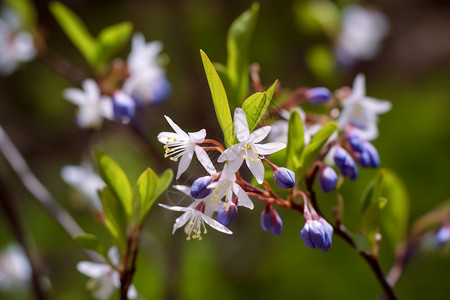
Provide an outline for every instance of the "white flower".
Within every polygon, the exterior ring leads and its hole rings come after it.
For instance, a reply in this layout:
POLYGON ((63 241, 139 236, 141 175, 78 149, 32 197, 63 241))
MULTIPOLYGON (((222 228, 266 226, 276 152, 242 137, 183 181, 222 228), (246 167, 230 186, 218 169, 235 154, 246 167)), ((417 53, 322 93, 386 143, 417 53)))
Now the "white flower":
POLYGON ((179 179, 182 174, 186 171, 193 157, 194 152, 200 162, 208 172, 215 170, 207 154, 203 149, 203 148, 197 145, 203 142, 206 135, 206 131, 205 129, 192 133, 186 133, 167 116, 165 116, 166 119, 175 132, 161 132, 158 136, 158 140, 165 145, 165 157, 170 157, 170 159, 176 162, 180 159, 180 163, 178 169, 176 179, 179 179))
POLYGON ((337 56, 341 63, 347 65, 351 65, 357 60, 370 60, 377 54, 380 43, 387 34, 389 29, 389 23, 385 16, 380 12, 373 9, 368 9, 358 5, 349 5, 343 9, 343 18, 342 31, 339 37, 336 52, 337 56))
POLYGON ((391 109, 391 102, 380 100, 366 96, 365 85, 365 78, 363 74, 358 74, 354 81, 352 92, 348 97, 344 99, 342 103, 343 107, 340 117, 337 121, 340 129, 343 130, 348 125, 354 126, 360 129, 362 139, 370 141, 376 139, 378 135, 378 129, 377 125, 378 121, 378 114, 385 113, 391 109))
POLYGON ((230 204, 233 198, 233 194, 237 196, 239 200, 237 204, 239 206, 243 206, 253 210, 254 205, 242 187, 235 182, 236 178, 234 173, 227 174, 226 172, 222 172, 222 174, 219 180, 209 185, 208 188, 213 189, 212 196, 213 201, 218 204, 222 204, 221 199, 225 197, 225 205, 230 204))
POLYGON ((268 155, 278 151, 286 147, 285 143, 276 142, 264 144, 256 144, 261 141, 269 134, 271 127, 269 126, 261 127, 250 134, 246 116, 244 110, 240 108, 236 108, 234 114, 234 125, 237 138, 240 143, 232 146, 219 156, 218 162, 227 162, 229 164, 229 168, 235 172, 239 169, 245 159, 247 164, 247 165, 252 173, 255 177, 258 183, 262 184, 264 177, 264 167, 260 157, 260 155, 268 155))
POLYGON ((93 207, 97 211, 101 211, 102 208, 98 194, 98 190, 102 189, 105 185, 103 181, 98 174, 93 171, 92 165, 86 162, 85 162, 80 166, 75 166, 69 165, 62 168, 61 172, 61 176, 65 182, 80 191, 93 207))
MULTIPOLYGON (((77 270, 83 274, 91 277, 87 284, 87 288, 93 292, 93 296, 98 299, 106 299, 110 298, 115 289, 120 287, 120 274, 115 268, 108 264, 97 263, 86 261, 82 261, 77 264, 77 270)), ((115 266, 119 266, 119 256, 117 247, 112 247, 108 252, 108 256, 110 260, 115 266)), ((137 297, 137 291, 133 285, 130 285, 128 292, 127 297, 133 299, 137 297)))
MULTIPOLYGON (((162 207, 170 210, 183 212, 185 213, 176 219, 172 233, 173 235, 177 229, 187 224, 185 227, 185 232, 188 236, 187 239, 189 240, 192 238, 201 240, 202 230, 205 235, 207 231, 205 224, 206 223, 214 229, 227 234, 232 234, 232 231, 212 218, 211 217, 218 208, 212 200, 211 195, 203 199, 195 199, 188 207, 174 206, 169 206, 162 204, 158 204, 162 207)), ((173 186, 177 189, 188 195, 189 195, 189 187, 183 186, 173 186)))
POLYGON ((129 55, 127 61, 127 65, 130 76, 125 82, 122 90, 134 98, 142 104, 155 103, 165 99, 170 91, 170 85, 166 78, 164 69, 160 66, 158 58, 162 48, 162 44, 157 41, 146 43, 145 39, 142 33, 137 33, 133 35, 132 44, 132 50, 129 55))
POLYGON ((31 267, 27 258, 22 248, 17 245, 13 244, 7 247, 5 251, 0 254, 0 288, 5 289, 23 288, 28 282, 31 277, 31 267))
POLYGON ((4 7, 2 15, 0 19, 0 73, 4 75, 8 75, 15 71, 19 63, 29 61, 35 58, 36 52, 31 34, 25 31, 21 31, 21 23, 16 13, 11 9, 4 7))
POLYGON ((83 83, 83 90, 75 88, 68 88, 63 91, 63 97, 79 107, 77 122, 81 128, 98 128, 102 123, 104 118, 111 119, 113 118, 113 109, 111 100, 109 97, 100 95, 100 90, 96 82, 92 79, 86 79, 83 83))

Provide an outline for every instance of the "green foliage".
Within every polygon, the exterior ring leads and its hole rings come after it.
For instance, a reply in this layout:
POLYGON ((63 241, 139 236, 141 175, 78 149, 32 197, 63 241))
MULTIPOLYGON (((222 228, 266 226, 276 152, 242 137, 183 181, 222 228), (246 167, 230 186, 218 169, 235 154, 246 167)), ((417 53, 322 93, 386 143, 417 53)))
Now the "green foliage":
POLYGON ((248 92, 249 86, 249 68, 250 64, 249 53, 251 38, 255 28, 259 11, 259 3, 253 3, 251 7, 239 16, 231 25, 228 33, 227 42, 227 49, 228 53, 227 60, 227 77, 230 85, 228 90, 231 104, 238 107, 248 92))
POLYGON ((24 28, 28 29, 28 30, 35 26, 37 22, 37 15, 36 10, 33 4, 30 0, 6 0, 5 2, 11 7, 12 7, 19 16, 24 26, 24 28))
POLYGON ((125 210, 126 216, 130 219, 133 215, 132 191, 130 183, 125 173, 115 161, 111 158, 100 151, 96 149, 95 153, 99 166, 100 175, 116 198, 120 201, 122 205, 125 210))
POLYGON ((336 66, 334 55, 331 49, 324 45, 315 45, 308 49, 306 56, 306 61, 311 72, 318 78, 325 81, 329 80, 333 77, 336 66))
POLYGON ((335 36, 340 27, 340 13, 338 8, 335 3, 329 0, 297 0, 294 4, 294 11, 299 29, 306 33, 311 34, 325 33, 332 38, 335 36))
POLYGON ((288 138, 286 154, 286 167, 291 170, 299 170, 301 163, 301 157, 305 146, 304 143, 304 126, 298 111, 294 110, 291 113, 289 120, 288 138))
POLYGON ((407 192, 402 182, 395 173, 389 170, 383 169, 377 174, 375 179, 370 183, 365 192, 362 199, 362 209, 363 217, 362 222, 363 228, 369 240, 374 233, 379 231, 380 225, 384 230, 384 232, 390 241, 394 252, 398 245, 404 241, 407 231, 409 211, 409 202, 407 192), (376 205, 384 207, 383 212, 380 217, 380 210, 375 209, 376 205))
POLYGON ((201 56, 207 79, 210 89, 215 110, 217 118, 223 132, 226 146, 229 147, 233 144, 234 140, 234 135, 233 124, 230 110, 226 93, 224 87, 220 78, 216 70, 211 62, 205 53, 200 49, 201 56))
POLYGON ((250 132, 256 127, 259 122, 266 112, 269 105, 272 99, 278 81, 277 79, 265 92, 261 92, 255 93, 250 96, 243 102, 242 109, 245 111, 250 132))
POLYGON ((50 5, 50 9, 53 15, 56 19, 63 30, 72 42, 78 49, 93 69, 97 72, 104 72, 106 65, 109 61, 126 43, 129 39, 132 32, 133 27, 130 22, 123 22, 108 27, 102 30, 97 38, 93 37, 84 23, 79 16, 62 3, 53 1, 50 5))
POLYGON ((327 141, 333 133, 337 130, 338 126, 335 122, 328 122, 312 137, 310 142, 304 149, 301 155, 300 162, 300 167, 295 171, 296 175, 296 178, 301 178, 307 170, 316 159, 327 141))
POLYGON ((105 257, 107 256, 107 250, 105 246, 101 243, 95 235, 89 234, 85 234, 83 235, 79 235, 74 238, 77 243, 84 248, 95 251, 96 252, 105 257))

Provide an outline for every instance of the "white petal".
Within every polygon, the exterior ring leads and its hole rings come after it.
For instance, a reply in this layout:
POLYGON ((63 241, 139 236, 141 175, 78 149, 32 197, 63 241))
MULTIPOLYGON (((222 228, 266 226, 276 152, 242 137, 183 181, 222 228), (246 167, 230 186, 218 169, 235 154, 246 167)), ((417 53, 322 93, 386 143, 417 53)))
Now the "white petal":
POLYGON ((192 212, 188 211, 176 219, 173 227, 172 234, 174 234, 176 230, 185 225, 188 221, 192 215, 192 212))
POLYGON ((221 163, 227 161, 227 160, 230 161, 236 160, 240 158, 244 155, 244 150, 242 150, 240 149, 244 146, 241 144, 236 144, 232 146, 224 151, 219 157, 217 161, 221 163))
POLYGON ((88 101, 89 102, 93 102, 97 100, 100 96, 100 91, 98 86, 96 82, 92 79, 87 79, 83 81, 83 88, 85 92, 86 97, 88 101))
POLYGON ((206 131, 205 129, 201 129, 200 131, 192 133, 190 132, 188 133, 192 142, 195 143, 202 143, 204 140, 206 136, 206 131))
POLYGON ((220 223, 213 219, 203 214, 202 213, 202 217, 205 222, 214 229, 224 233, 231 234, 232 234, 232 231, 220 223))
POLYGON ((249 141, 253 143, 257 143, 263 140, 269 133, 271 131, 271 127, 269 126, 264 126, 254 131, 250 134, 249 141))
POLYGON ((364 74, 360 73, 359 73, 354 80, 352 91, 352 97, 364 97, 366 93, 365 82, 365 78, 364 74))
POLYGON ((192 160, 194 151, 185 151, 185 153, 181 156, 178 168, 176 179, 178 180, 182 174, 186 171, 190 164, 192 160))
POLYGON ((111 271, 111 266, 104 264, 85 261, 82 261, 77 264, 77 270, 81 273, 88 276, 93 278, 97 278, 103 276, 110 271, 111 271))
POLYGON ((286 147, 286 144, 278 142, 274 142, 272 143, 262 144, 258 144, 254 145, 256 149, 257 152, 262 155, 268 155, 283 149, 286 147))
POLYGON ((174 139, 178 139, 178 134, 171 132, 162 132, 160 133, 159 133, 157 138, 159 142, 165 144, 169 141, 168 138, 169 138, 173 141, 174 139))
POLYGON ((181 211, 185 212, 189 210, 190 209, 186 207, 176 206, 170 206, 163 204, 159 203, 158 205, 164 208, 174 211, 181 211))
POLYGON ((257 158, 252 157, 251 153, 249 153, 249 156, 247 160, 246 161, 247 165, 259 184, 262 184, 264 179, 264 167, 262 161, 258 160, 257 158), (253 158, 253 162, 251 159, 253 158))
POLYGON ((190 196, 190 187, 183 185, 173 185, 172 187, 178 190, 179 191, 180 191, 189 196, 190 196))
POLYGON ((186 137, 188 137, 188 135, 176 124, 167 116, 165 114, 164 116, 168 122, 170 126, 174 129, 175 132, 181 136, 186 137))
POLYGON ((385 113, 391 110, 392 106, 391 102, 384 100, 380 100, 373 98, 369 97, 365 97, 364 101, 364 105, 369 111, 374 113, 379 114, 385 113))
POLYGON ((127 297, 131 299, 133 299, 137 298, 138 294, 136 289, 134 285, 132 284, 131 284, 127 293, 127 297))
POLYGON ((238 184, 234 183, 233 184, 233 190, 234 192, 237 196, 239 198, 238 205, 241 206, 248 207, 246 208, 252 209, 254 208, 254 204, 253 203, 250 199, 247 194, 238 184))
POLYGON ((86 97, 83 91, 79 89, 75 88, 68 88, 63 91, 63 97, 74 104, 80 106, 86 104, 86 97))
POLYGON ((100 107, 100 114, 105 118, 112 120, 114 116, 113 109, 113 105, 111 99, 108 97, 104 96, 100 101, 99 105, 100 107))
POLYGON ((375 120, 374 122, 369 122, 364 130, 360 130, 360 135, 363 140, 371 141, 375 140, 378 136, 378 128, 375 120))
POLYGON ((120 262, 119 253, 118 248, 114 246, 115 247, 111 247, 108 251, 108 256, 111 262, 116 266, 118 266, 120 262))
POLYGON ((249 129, 248 124, 244 110, 240 108, 236 108, 234 114, 234 123, 236 135, 237 139, 241 142, 245 142, 248 141, 250 133, 249 134, 249 129))
POLYGON ((195 147, 195 151, 197 158, 200 162, 202 165, 210 175, 214 174, 217 172, 214 166, 206 152, 202 147, 196 145, 195 147))

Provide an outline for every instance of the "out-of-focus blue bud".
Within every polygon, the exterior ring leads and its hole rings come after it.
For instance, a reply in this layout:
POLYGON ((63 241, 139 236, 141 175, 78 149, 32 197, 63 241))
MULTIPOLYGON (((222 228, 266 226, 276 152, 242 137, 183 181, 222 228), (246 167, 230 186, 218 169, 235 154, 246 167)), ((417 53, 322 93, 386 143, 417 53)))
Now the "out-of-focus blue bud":
POLYGON ((217 217, 217 221, 225 226, 228 226, 232 221, 236 215, 238 211, 238 209, 235 203, 234 202, 230 202, 230 203, 221 207, 218 211, 217 217))
POLYGON ((275 183, 281 188, 284 189, 288 189, 294 187, 295 183, 295 173, 288 169, 283 167, 279 167, 274 171, 273 175, 275 183))
POLYGON ((349 156, 348 152, 346 151, 342 148, 338 148, 334 153, 334 159, 336 166, 340 167, 344 165, 346 160, 347 156, 349 156))
POLYGON ((380 164, 380 160, 378 152, 376 148, 371 143, 367 142, 363 145, 365 146, 365 150, 368 154, 370 158, 370 167, 375 168, 377 168, 380 164))
POLYGON ((331 94, 330 90, 324 87, 315 87, 317 88, 312 88, 305 92, 305 96, 310 103, 315 105, 322 104, 330 100, 331 96, 331 94))
POLYGON ((450 227, 448 226, 444 226, 439 229, 435 236, 435 239, 438 245, 442 245, 445 243, 450 241, 450 227))
POLYGON ((351 147, 353 151, 361 153, 364 151, 364 141, 361 137, 357 132, 356 130, 352 130, 347 134, 347 138, 351 147))
POLYGON ((332 239, 333 230, 332 226, 322 219, 321 221, 315 220, 307 220, 300 234, 301 237, 307 247, 312 249, 317 248, 323 252, 327 252, 327 251, 331 245, 332 239))
POLYGON ((333 168, 329 167, 325 167, 320 171, 319 176, 319 185, 321 189, 324 193, 327 193, 334 190, 336 186, 338 180, 338 176, 333 168))
POLYGON ((157 104, 167 99, 169 96, 171 92, 171 86, 169 81, 164 77, 161 77, 155 84, 155 88, 151 102, 151 104, 157 104))
POLYGON ((260 219, 261 226, 264 231, 268 231, 270 230, 274 235, 278 235, 282 232, 283 223, 281 218, 276 211, 271 205, 267 204, 264 210, 262 211, 261 216, 261 221, 260 219))
POLYGON ((121 91, 115 91, 112 99, 114 119, 123 123, 129 123, 131 119, 135 114, 136 106, 135 101, 127 94, 121 91))
POLYGON ((212 190, 206 187, 212 183, 212 179, 211 176, 205 176, 199 178, 194 181, 191 187, 190 192, 191 197, 195 199, 202 199, 209 195, 210 194, 212 190))
POLYGON ((348 152, 341 148, 338 148, 335 152, 334 154, 334 158, 335 164, 339 167, 341 172, 344 176, 348 177, 352 180, 356 179, 358 175, 358 169, 353 159, 348 152))

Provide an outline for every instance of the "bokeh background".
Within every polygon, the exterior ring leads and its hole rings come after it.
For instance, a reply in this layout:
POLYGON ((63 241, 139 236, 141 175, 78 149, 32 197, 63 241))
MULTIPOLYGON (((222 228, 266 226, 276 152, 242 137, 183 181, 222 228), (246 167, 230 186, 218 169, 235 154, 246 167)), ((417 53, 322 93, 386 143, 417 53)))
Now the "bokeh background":
MULTIPOLYGON (((80 130, 75 123, 75 107, 63 99, 60 92, 72 84, 38 60, 23 66, 11 76, 0 79, 0 122, 16 144, 34 171, 62 206, 66 208, 87 232, 92 232, 106 238, 107 234, 77 193, 61 180, 60 171, 63 166, 91 159, 93 147, 97 147, 118 161, 133 181, 148 165, 160 172, 165 168, 177 166, 162 158, 163 148, 156 140, 157 132, 170 129, 162 115, 167 114, 184 129, 191 131, 207 128, 208 136, 221 139, 198 49, 203 49, 213 61, 226 62, 226 33, 231 22, 251 5, 252 1, 216 0, 131 1, 63 0, 66 4, 82 17, 94 35, 107 25, 123 21, 132 21, 136 31, 143 32, 148 40, 161 40, 168 58, 167 75, 172 85, 172 94, 166 102, 146 109, 141 115, 144 133, 162 156, 150 157, 120 125, 109 122, 99 131, 80 130)), ((333 49, 333 39, 321 30, 305 28, 299 9, 299 1, 260 1, 260 14, 250 50, 251 60, 260 64, 262 83, 268 86, 278 77, 283 87, 326 86, 332 89, 351 85, 355 74, 362 72, 366 74, 368 95, 381 99, 389 99, 393 105, 392 111, 380 117, 380 137, 374 143, 379 151, 383 167, 390 167, 403 179, 410 195, 410 223, 450 196, 450 159, 450 2, 426 0, 366 1, 362 3, 385 13, 391 28, 376 58, 349 66, 330 66, 326 60, 315 67, 310 63, 310 47, 333 49)), ((181 231, 171 236, 172 226, 177 215, 155 206, 145 227, 135 284, 141 295, 148 299, 375 299, 382 290, 370 269, 357 253, 339 238, 334 237, 332 246, 326 254, 306 248, 299 236, 304 221, 299 213, 279 208, 284 224, 282 235, 277 236, 264 232, 258 224, 263 204, 256 201, 254 212, 242 209, 230 228, 234 233, 231 237, 211 230, 201 242, 187 241, 181 231)), ((24 188, 2 156, 0 165, 10 191, 21 208, 27 228, 32 234, 44 261, 53 299, 89 299, 90 293, 84 288, 88 278, 76 271, 76 263, 87 258, 81 250, 55 223, 24 188)), ((401 299, 449 299, 450 255, 449 250, 425 247, 408 266, 395 289, 401 299)), ((88 66, 48 11, 49 1, 35 1, 40 23, 45 29, 49 48, 90 75, 88 66)), ((365 187, 377 172, 364 169, 356 182, 346 182, 341 191, 345 200, 344 222, 351 231, 357 232, 360 218, 359 203, 365 187)), ((4 247, 15 239, 2 215, 0 230, 0 248, 4 247)), ((320 204, 328 217, 336 201, 336 192, 326 196, 319 194, 320 204)), ((389 245, 383 242, 381 252, 382 265, 386 273, 394 259, 389 245)), ((30 299, 29 291, 24 289, 19 291, 0 291, 0 299, 30 299)), ((180 194, 170 191, 158 200, 166 204, 180 201, 180 194)), ((194 168, 178 182, 190 184, 195 176, 194 168)), ((333 1, 340 8, 354 1, 333 1)), ((129 51, 129 45, 121 54, 124 59, 129 51)))

